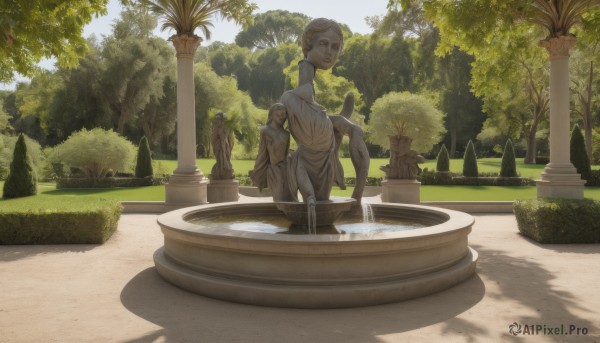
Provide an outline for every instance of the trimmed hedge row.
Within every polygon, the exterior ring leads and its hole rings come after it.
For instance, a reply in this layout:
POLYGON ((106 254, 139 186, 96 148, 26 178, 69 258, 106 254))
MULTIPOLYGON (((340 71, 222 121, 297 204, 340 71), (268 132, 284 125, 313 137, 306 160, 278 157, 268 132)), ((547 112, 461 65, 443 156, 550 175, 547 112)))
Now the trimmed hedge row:
POLYGON ((158 185, 163 184, 163 179, 148 177, 141 178, 129 177, 109 177, 100 179, 78 178, 58 178, 56 181, 56 189, 73 188, 106 188, 129 187, 134 187, 158 185))
POLYGON ((0 202, 0 245, 31 244, 101 244, 108 240, 115 231, 123 208, 118 201, 91 197, 69 197, 61 196, 59 203, 51 198, 38 196, 0 202))
POLYGON ((600 243, 600 201, 585 199, 578 200, 570 199, 539 199, 519 200, 514 203, 513 207, 520 233, 540 243, 600 243))

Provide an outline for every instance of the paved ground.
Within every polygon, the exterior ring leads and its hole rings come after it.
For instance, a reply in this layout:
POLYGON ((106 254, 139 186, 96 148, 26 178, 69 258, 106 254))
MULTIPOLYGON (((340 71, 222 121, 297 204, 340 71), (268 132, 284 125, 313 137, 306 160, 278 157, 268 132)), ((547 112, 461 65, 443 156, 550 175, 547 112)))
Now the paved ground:
POLYGON ((162 237, 154 215, 129 215, 122 216, 117 233, 103 246, 82 245, 42 246, 0 246, 0 342, 287 342, 564 342, 600 342, 600 245, 539 245, 519 235, 513 215, 477 215, 470 242, 480 255, 476 276, 449 290, 426 297, 400 303, 355 309, 331 310, 303 310, 268 308, 229 303, 195 295, 179 289, 164 281, 153 268, 152 253, 162 245, 162 237), (539 325, 549 327, 574 325, 587 331, 587 335, 572 336, 528 335, 513 336, 509 334, 509 325, 514 322, 523 325, 539 325))

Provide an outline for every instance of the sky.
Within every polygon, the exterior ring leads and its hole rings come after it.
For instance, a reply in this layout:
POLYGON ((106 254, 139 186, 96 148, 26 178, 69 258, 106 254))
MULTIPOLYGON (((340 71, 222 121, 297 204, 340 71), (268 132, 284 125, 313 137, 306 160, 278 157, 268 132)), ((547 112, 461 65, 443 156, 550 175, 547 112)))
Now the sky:
MULTIPOLYGON (((365 21, 365 17, 385 14, 388 0, 371 0, 367 1, 361 0, 249 0, 259 6, 257 13, 261 13, 271 10, 279 9, 302 13, 312 18, 325 17, 347 24, 354 33, 366 34, 372 31, 365 21)), ((107 15, 95 19, 84 28, 84 36, 88 37, 93 34, 100 38, 111 34, 113 21, 117 20, 122 9, 119 0, 110 0, 107 15)), ((220 41, 228 43, 234 42, 235 37, 242 28, 231 22, 215 19, 211 31, 212 39, 201 44, 208 45, 215 41, 220 41)), ((45 60, 39 64, 46 69, 53 69, 54 60, 45 60)), ((166 39, 175 32, 169 31, 162 32, 157 29, 156 34, 166 39)), ((8 84, 0 83, 0 89, 14 90, 15 82, 8 84)), ((19 81, 27 81, 23 78, 18 78, 19 81)))

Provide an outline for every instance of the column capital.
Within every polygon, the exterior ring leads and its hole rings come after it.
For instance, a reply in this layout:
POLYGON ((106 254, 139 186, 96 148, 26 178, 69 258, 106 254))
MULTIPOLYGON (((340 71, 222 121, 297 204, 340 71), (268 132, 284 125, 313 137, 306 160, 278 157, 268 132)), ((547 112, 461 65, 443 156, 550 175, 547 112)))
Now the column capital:
POLYGON ((176 57, 179 58, 193 59, 196 50, 201 42, 201 38, 197 36, 192 36, 184 34, 182 35, 175 35, 170 38, 175 48, 176 52, 176 57))
POLYGON ((569 58, 569 50, 574 46, 576 42, 576 38, 573 36, 561 36, 557 37, 553 37, 545 39, 540 41, 540 45, 545 48, 546 48, 549 53, 550 60, 565 58, 569 58))

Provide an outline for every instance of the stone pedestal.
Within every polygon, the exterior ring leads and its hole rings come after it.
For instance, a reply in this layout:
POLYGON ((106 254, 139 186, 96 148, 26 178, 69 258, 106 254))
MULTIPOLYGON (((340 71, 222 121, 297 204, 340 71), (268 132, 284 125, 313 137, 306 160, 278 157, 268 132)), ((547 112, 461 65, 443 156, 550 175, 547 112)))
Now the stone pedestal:
POLYGON ((208 184, 208 191, 207 198, 209 203, 213 203, 232 202, 238 201, 239 197, 239 180, 230 179, 228 180, 211 180, 208 184))
POLYGON ((559 198, 582 199, 584 196, 584 185, 586 181, 581 179, 580 174, 577 173, 576 170, 571 163, 565 164, 557 164, 549 163, 545 168, 541 175, 541 180, 536 180, 537 192, 537 197, 554 198, 559 198))
POLYGON ((173 174, 168 184, 165 185, 165 209, 168 211, 180 208, 199 205, 207 203, 207 188, 208 180, 201 174, 180 175, 173 174))
POLYGON ((402 179, 390 179, 382 181, 382 192, 381 196, 382 202, 416 204, 420 204, 420 187, 421 183, 416 180, 402 179))

